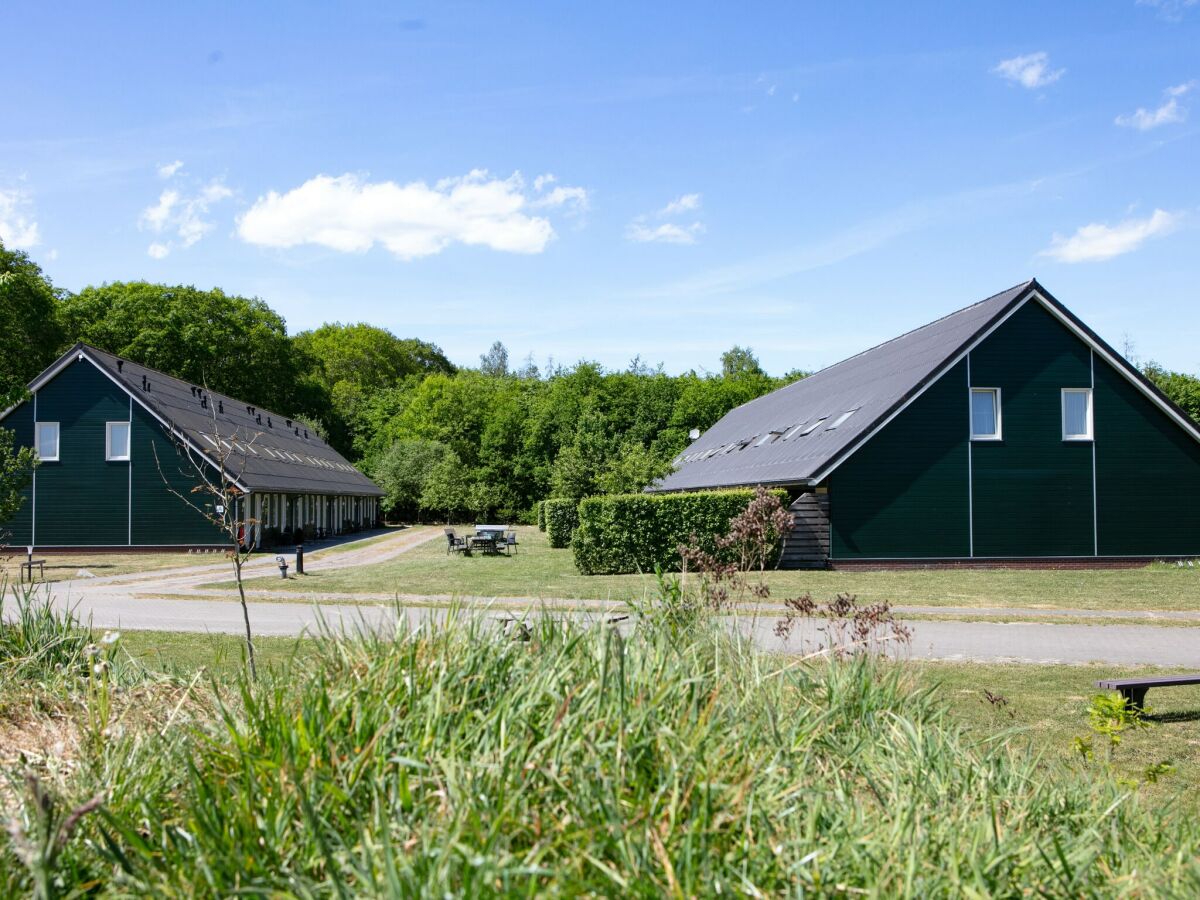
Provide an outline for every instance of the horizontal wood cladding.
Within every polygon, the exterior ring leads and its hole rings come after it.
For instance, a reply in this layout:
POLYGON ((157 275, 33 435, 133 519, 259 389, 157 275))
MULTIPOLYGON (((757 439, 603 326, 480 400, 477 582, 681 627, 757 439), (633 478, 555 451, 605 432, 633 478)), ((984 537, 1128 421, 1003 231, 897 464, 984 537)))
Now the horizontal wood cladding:
POLYGON ((129 420, 129 396, 87 362, 75 361, 39 390, 36 400, 37 421, 59 423, 59 461, 43 461, 37 469, 35 539, 38 544, 80 546, 126 544, 128 539, 129 463, 106 461, 106 422, 129 420))
POLYGON ((188 498, 191 502, 211 511, 215 500, 210 494, 192 491, 203 482, 186 455, 166 432, 162 425, 140 406, 135 403, 131 430, 133 511, 131 522, 132 544, 201 545, 228 542, 215 527, 171 490, 188 498))
POLYGON ((1027 303, 970 354, 971 386, 1001 389, 1002 440, 972 443, 974 550, 975 557, 1079 556, 1094 555, 1092 442, 1062 440, 1061 389, 1091 387, 1091 349, 1038 303, 1027 303))
POLYGON ((959 362, 837 469, 830 478, 832 537, 831 555, 836 559, 965 556, 969 555, 967 375, 965 362, 959 362))
POLYGON ((1094 397, 1097 480, 1097 508, 1099 551, 1101 555, 1181 555, 1200 556, 1200 445, 1117 371, 1097 359, 1094 397))
POLYGON ((788 508, 793 517, 793 526, 786 538, 781 554, 780 567, 785 569, 824 568, 827 564, 830 548, 829 513, 829 494, 810 492, 802 495, 788 508))

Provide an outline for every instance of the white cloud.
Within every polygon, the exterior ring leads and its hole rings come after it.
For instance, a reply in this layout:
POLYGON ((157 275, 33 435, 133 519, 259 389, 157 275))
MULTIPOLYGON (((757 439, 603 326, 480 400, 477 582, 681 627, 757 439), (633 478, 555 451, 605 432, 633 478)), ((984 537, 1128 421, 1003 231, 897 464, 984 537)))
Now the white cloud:
POLYGON ((534 188, 535 193, 542 195, 531 201, 533 207, 546 208, 569 207, 573 212, 580 213, 586 212, 589 206, 590 195, 586 189, 581 187, 561 186, 554 187, 547 193, 543 193, 545 188, 557 183, 557 178, 553 174, 548 173, 535 177, 534 188))
POLYGON ((169 179, 179 172, 183 167, 184 163, 180 160, 175 160, 174 162, 158 166, 157 171, 158 176, 163 179, 169 179))
POLYGON ((1138 108, 1133 114, 1116 116, 1115 124, 1125 127, 1130 127, 1145 131, 1167 124, 1183 122, 1186 118, 1186 109, 1179 104, 1179 99, 1195 87, 1196 83, 1193 81, 1167 88, 1164 92, 1165 102, 1155 109, 1138 108))
POLYGON ((1028 89, 1035 89, 1055 82, 1065 73, 1065 69, 1050 69, 1048 54, 1043 51, 1019 56, 1001 62, 991 71, 1028 89))
POLYGON ((664 223, 654 227, 648 226, 644 222, 634 221, 627 227, 626 234, 627 239, 639 243, 647 243, 656 242, 676 244, 693 244, 699 235, 703 233, 705 229, 702 223, 696 222, 683 226, 672 223, 664 223))
POLYGON ((659 215, 665 217, 698 210, 701 204, 701 194, 697 193, 689 193, 681 196, 671 201, 659 211, 659 215))
POLYGON ((174 234, 176 240, 156 241, 148 245, 147 252, 152 258, 163 259, 176 247, 187 248, 193 246, 216 226, 206 218, 211 206, 233 196, 233 192, 218 179, 213 179, 189 195, 178 189, 170 188, 162 191, 157 203, 144 209, 139 218, 139 227, 157 234, 174 234))
POLYGON ((1181 214, 1156 209, 1149 217, 1128 219, 1111 226, 1100 223, 1092 223, 1081 227, 1070 237, 1054 234, 1049 248, 1039 254, 1066 263, 1102 261, 1136 250, 1147 239, 1162 236, 1174 230, 1183 218, 1181 214))
POLYGON ((654 226, 648 223, 654 219, 673 218, 698 211, 701 205, 701 193, 688 193, 675 198, 652 214, 643 214, 634 218, 626 228, 625 236, 627 240, 640 243, 656 242, 678 244, 693 244, 705 230, 704 224, 698 220, 685 225, 669 222, 654 226))
POLYGON ((40 240, 39 226, 33 217, 32 202, 29 193, 20 189, 0 190, 0 240, 7 248, 24 250, 36 246, 40 240))
MULTIPOLYGON (((335 177, 319 175, 283 194, 272 191, 259 199, 238 221, 238 235, 248 243, 281 248, 313 243, 344 252, 365 252, 377 243, 405 261, 438 253, 453 243, 485 246, 498 251, 528 254, 541 253, 556 233, 547 218, 527 214, 526 208, 586 204, 587 194, 583 188, 558 187, 542 197, 528 197, 520 172, 505 179, 492 178, 485 170, 474 170, 465 176, 443 179, 431 186, 421 181, 401 185, 391 181, 373 183, 351 174, 335 177)), ((544 175, 535 180, 535 190, 553 184, 554 176, 544 175)))
POLYGON ((1200 0, 1137 0, 1137 5, 1150 7, 1158 10, 1159 16, 1167 21, 1176 22, 1181 20, 1185 9, 1196 5, 1200 0))

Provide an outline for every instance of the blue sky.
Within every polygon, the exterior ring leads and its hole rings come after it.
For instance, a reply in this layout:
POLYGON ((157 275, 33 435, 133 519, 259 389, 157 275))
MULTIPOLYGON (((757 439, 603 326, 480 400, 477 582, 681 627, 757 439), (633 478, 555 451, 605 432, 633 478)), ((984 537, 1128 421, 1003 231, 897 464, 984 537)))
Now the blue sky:
POLYGON ((267 300, 295 331, 333 320, 369 322, 439 343, 456 362, 473 365, 494 339, 504 340, 514 360, 573 362, 584 357, 621 369, 635 356, 673 371, 716 368, 720 352, 735 343, 752 346, 770 372, 819 367, 1033 276, 1119 348, 1128 337, 1138 357, 1200 371, 1200 4, 1195 0, 1070 3, 874 4, 7 4, 0 72, 9 101, 0 124, 0 237, 27 250, 65 288, 132 278, 215 287, 267 300))

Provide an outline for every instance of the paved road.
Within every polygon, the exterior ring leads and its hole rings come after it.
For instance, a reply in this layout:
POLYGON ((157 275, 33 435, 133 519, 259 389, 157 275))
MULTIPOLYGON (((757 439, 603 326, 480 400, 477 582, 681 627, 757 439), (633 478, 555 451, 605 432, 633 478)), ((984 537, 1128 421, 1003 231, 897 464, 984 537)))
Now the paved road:
MULTIPOLYGON (((913 658, 1061 663, 1102 662, 1123 665, 1200 666, 1200 627, 1165 627, 1133 623, 1142 618, 1195 619, 1200 613, 1141 613, 1126 611, 1089 611, 912 607, 897 612, 974 615, 1078 616, 1079 625, 1042 622, 908 621, 914 637, 905 652, 913 658), (1088 617, 1129 618, 1130 624, 1086 625, 1088 617)), ((199 588, 228 574, 228 563, 211 563, 178 569, 53 584, 51 598, 59 608, 72 608, 80 619, 99 629, 120 629, 240 633, 243 627, 240 608, 233 595, 199 588)), ((358 602, 331 602, 349 595, 326 596, 319 608, 301 596, 286 600, 251 600, 251 620, 254 633, 265 636, 315 633, 323 624, 335 630, 395 627, 399 615, 407 627, 446 616, 445 597, 355 598, 358 602)), ((370 564, 393 558, 442 535, 434 529, 413 529, 367 546, 313 554, 323 569, 370 564)), ((573 607, 559 614, 594 620, 609 613, 618 605, 600 601, 553 601, 534 598, 463 598, 466 614, 497 617, 525 606, 527 615, 536 615, 538 606, 573 607)), ((775 617, 765 611, 735 623, 765 648, 790 653, 809 653, 822 641, 811 622, 784 643, 774 636, 775 617)), ((273 559, 260 557, 251 563, 251 575, 273 571, 273 559)))
MULTIPOLYGON (((1200 666, 1200 628, 1141 625, 1107 625, 933 621, 909 622, 914 635, 907 652, 912 658, 1060 663, 1103 662, 1124 665, 1200 666)), ((239 605, 233 600, 197 599, 144 600, 105 594, 76 598, 56 597, 56 603, 74 603, 77 616, 99 629, 132 629, 240 633, 243 627, 239 605)), ((310 604, 283 602, 250 603, 253 631, 260 635, 292 635, 317 632, 322 621, 333 630, 394 627, 399 612, 408 628, 428 619, 440 620, 446 615, 446 607, 410 606, 395 607, 381 604, 310 604)), ((797 631, 786 643, 774 637, 774 616, 740 623, 762 647, 783 652, 810 653, 821 640, 815 633, 797 631)), ((466 613, 494 617, 509 614, 500 607, 474 606, 466 613)), ((593 619, 604 613, 574 612, 560 614, 593 619)))

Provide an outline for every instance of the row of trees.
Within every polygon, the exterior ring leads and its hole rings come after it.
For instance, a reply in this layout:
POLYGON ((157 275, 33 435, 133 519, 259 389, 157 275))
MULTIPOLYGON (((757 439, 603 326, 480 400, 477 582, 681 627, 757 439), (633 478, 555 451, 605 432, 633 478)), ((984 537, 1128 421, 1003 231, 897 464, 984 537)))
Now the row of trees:
POLYGON ((27 382, 79 340, 308 423, 346 456, 372 474, 388 492, 387 506, 396 517, 460 516, 519 518, 545 495, 580 497, 603 492, 636 490, 665 471, 670 459, 685 445, 690 428, 707 428, 728 410, 803 374, 768 377, 750 351, 736 346, 722 357, 720 373, 670 376, 635 359, 625 371, 613 372, 587 361, 542 372, 531 362, 511 368, 506 348, 498 342, 481 356, 478 368, 457 368, 435 345, 369 325, 335 323, 289 336, 284 319, 263 301, 212 290, 138 282, 111 283, 73 293, 55 288, 25 253, 0 249, 0 400, 5 406, 19 398, 27 382))
MULTIPOLYGON (((722 356, 719 372, 671 376, 636 359, 623 371, 607 371, 591 361, 541 372, 530 360, 515 368, 499 341, 481 356, 478 368, 456 368, 434 344, 364 324, 331 324, 289 336, 284 319, 261 300, 190 287, 134 282, 106 284, 71 293, 55 288, 25 254, 0 248, 0 409, 19 397, 25 384, 75 341, 84 341, 256 405, 305 421, 375 478, 387 492, 386 508, 399 518, 464 516, 513 519, 528 515, 535 501, 548 496, 572 497, 637 490, 666 471, 670 460, 685 446, 690 428, 706 429, 730 409, 804 375, 799 370, 778 378, 767 376, 750 350, 736 346, 722 356)), ((1148 363, 1143 371, 1169 396, 1200 421, 1200 379, 1148 363)))

